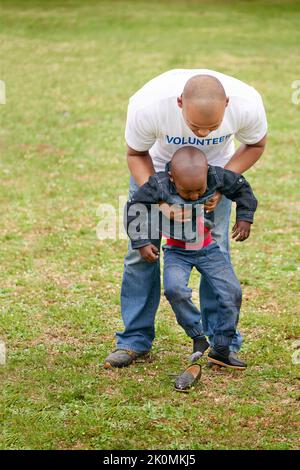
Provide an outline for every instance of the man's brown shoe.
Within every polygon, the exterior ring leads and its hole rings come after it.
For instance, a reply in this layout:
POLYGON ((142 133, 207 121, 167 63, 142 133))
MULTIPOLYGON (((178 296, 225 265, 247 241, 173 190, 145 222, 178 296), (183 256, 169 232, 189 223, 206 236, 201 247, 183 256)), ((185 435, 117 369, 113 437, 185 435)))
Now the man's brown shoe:
POLYGON ((113 368, 117 368, 126 367, 133 363, 136 359, 143 357, 144 357, 150 353, 148 352, 138 353, 130 350, 116 349, 116 350, 109 354, 109 355, 104 361, 104 368, 108 369, 113 368))

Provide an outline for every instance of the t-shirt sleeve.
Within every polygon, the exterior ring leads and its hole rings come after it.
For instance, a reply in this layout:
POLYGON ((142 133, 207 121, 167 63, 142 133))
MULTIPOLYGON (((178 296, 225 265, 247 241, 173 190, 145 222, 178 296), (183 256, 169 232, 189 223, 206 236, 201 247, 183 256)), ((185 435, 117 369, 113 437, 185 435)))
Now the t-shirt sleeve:
POLYGON ((242 143, 251 145, 258 142, 266 135, 267 131, 267 120, 263 102, 261 96, 255 89, 255 93, 251 105, 244 109, 243 115, 241 121, 241 126, 239 130, 235 133, 235 138, 242 143))
POLYGON ((135 150, 142 152, 148 150, 152 147, 156 140, 156 130, 154 122, 154 117, 151 112, 151 108, 141 109, 136 110, 129 106, 128 109, 126 125, 125 132, 125 139, 128 145, 135 150))

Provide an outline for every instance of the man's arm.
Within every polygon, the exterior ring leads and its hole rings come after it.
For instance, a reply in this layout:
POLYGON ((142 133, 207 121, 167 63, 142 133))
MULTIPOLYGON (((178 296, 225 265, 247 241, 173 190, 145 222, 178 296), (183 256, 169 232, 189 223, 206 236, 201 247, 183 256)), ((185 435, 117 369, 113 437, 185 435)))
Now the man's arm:
MULTIPOLYGON (((259 159, 263 153, 266 145, 267 135, 265 135, 260 141, 254 144, 241 144, 231 158, 224 168, 240 174, 244 173, 246 171, 254 165, 259 159)), ((206 212, 210 212, 214 210, 223 195, 219 192, 216 192, 214 196, 204 205, 206 212)))
POLYGON ((129 170, 137 184, 140 186, 147 182, 150 176, 154 174, 154 168, 153 163, 148 151, 140 152, 135 150, 127 145, 127 162, 129 170))
POLYGON ((254 144, 248 145, 250 144, 241 144, 231 158, 227 164, 224 168, 235 172, 241 174, 248 170, 250 168, 256 163, 263 153, 265 149, 267 137, 266 134, 260 141, 254 144))

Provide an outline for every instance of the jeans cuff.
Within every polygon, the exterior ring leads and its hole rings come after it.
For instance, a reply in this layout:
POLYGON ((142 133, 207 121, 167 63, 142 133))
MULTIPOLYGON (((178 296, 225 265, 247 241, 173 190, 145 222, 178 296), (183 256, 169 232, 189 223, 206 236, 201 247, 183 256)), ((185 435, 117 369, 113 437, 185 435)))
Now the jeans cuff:
POLYGON ((116 349, 125 350, 127 350, 132 351, 139 354, 144 353, 146 353, 150 351, 151 347, 148 349, 140 349, 139 347, 135 347, 135 345, 133 344, 130 345, 120 344, 117 343, 116 345, 116 349))
POLYGON ((232 337, 225 336, 221 335, 215 335, 214 338, 214 345, 225 346, 230 346, 230 345, 232 341, 232 337))
POLYGON ((196 327, 192 328, 185 328, 184 327, 185 331, 190 338, 193 338, 197 336, 204 336, 203 330, 199 327, 196 327))

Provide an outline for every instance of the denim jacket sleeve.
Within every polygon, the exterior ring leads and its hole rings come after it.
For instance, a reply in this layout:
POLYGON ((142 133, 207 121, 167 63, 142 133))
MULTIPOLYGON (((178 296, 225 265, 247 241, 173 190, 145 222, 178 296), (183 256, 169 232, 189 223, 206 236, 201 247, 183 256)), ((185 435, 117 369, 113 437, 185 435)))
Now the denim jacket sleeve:
POLYGON ((155 175, 150 176, 147 182, 140 187, 133 195, 131 199, 132 202, 149 203, 153 204, 157 203, 161 200, 162 196, 162 188, 160 180, 157 174, 153 174, 155 175))
POLYGON ((257 208, 258 202, 254 194, 250 185, 242 175, 225 169, 218 168, 217 176, 219 181, 218 190, 228 198, 236 203, 236 220, 247 221, 253 224, 254 214, 257 208))
MULTIPOLYGON (((151 231, 151 208, 162 199, 163 191, 161 183, 157 175, 152 175, 146 183, 139 188, 133 195, 131 199, 127 203, 125 207, 124 222, 125 228, 129 237, 131 240, 132 248, 137 249, 147 245, 151 244, 151 235, 153 235, 153 226, 151 231)), ((158 223, 157 231, 159 231, 159 225, 158 223)))

